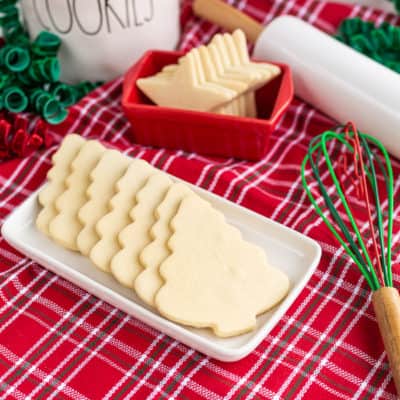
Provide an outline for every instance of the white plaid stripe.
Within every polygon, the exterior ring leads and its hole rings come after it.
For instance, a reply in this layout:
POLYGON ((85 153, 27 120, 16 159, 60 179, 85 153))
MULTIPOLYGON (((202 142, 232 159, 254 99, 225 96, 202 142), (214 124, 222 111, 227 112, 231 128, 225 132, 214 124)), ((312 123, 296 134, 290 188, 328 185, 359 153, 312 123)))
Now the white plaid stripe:
MULTIPOLYGON (((4 206, 4 204, 12 202, 13 199, 22 192, 26 190, 26 186, 33 178, 42 164, 42 160, 47 157, 51 150, 46 150, 38 159, 38 160, 35 164, 30 170, 23 180, 19 185, 18 189, 12 190, 10 194, 0 201, 0 208, 4 206)), ((16 171, 18 170, 18 174, 13 173, 13 179, 15 179, 23 168, 28 164, 30 158, 23 161, 18 167, 16 171)), ((3 190, 9 189, 9 187, 13 184, 9 182, 9 185, 3 187, 3 190)), ((2 191, 0 191, 1 196, 2 191)))
MULTIPOLYGON (((117 333, 126 324, 130 317, 127 314, 106 337, 102 339, 100 344, 93 350, 89 354, 81 363, 77 364, 77 366, 68 376, 63 382, 51 395, 48 399, 49 400, 53 399, 62 388, 69 382, 88 364, 91 359, 97 355, 106 344, 110 341, 111 337, 117 333)), ((117 309, 115 309, 95 328, 91 332, 76 348, 56 369, 53 373, 53 376, 65 366, 68 362, 72 360, 77 353, 84 347, 86 346, 90 339, 94 337, 115 315, 117 313, 117 309)))
MULTIPOLYGON (((90 295, 86 294, 68 311, 64 314, 62 318, 53 326, 48 330, 48 332, 37 341, 34 346, 29 349, 25 354, 23 358, 20 358, 20 361, 7 371, 2 377, 3 381, 14 372, 22 363, 26 363, 28 358, 44 343, 46 342, 48 338, 54 334, 62 324, 64 324, 73 314, 74 310, 78 309, 82 304, 86 302, 90 295)), ((39 365, 44 359, 50 356, 52 352, 56 350, 56 345, 51 347, 48 355, 47 351, 44 356, 38 361, 40 362, 35 362, 35 365, 39 365)), ((27 377, 27 375, 22 375, 20 379, 11 386, 16 389, 27 377)), ((49 281, 46 288, 59 277, 55 276, 49 281)), ((78 327, 75 323, 72 327, 78 327)), ((63 334, 62 337, 66 337, 68 335, 63 334)), ((43 273, 47 273, 44 270, 43 273)))
MULTIPOLYGON (((9 350, 8 348, 0 344, 0 351, 10 363, 15 364, 19 362, 20 358, 9 350)), ((84 400, 89 400, 85 395, 72 388, 68 386, 64 388, 64 393, 70 397, 75 399, 84 400)), ((4 393, 0 398, 3 399, 10 398, 11 395, 15 396, 15 398, 23 400, 27 400, 32 397, 30 397, 18 390, 19 389, 14 388, 11 393, 4 393)), ((37 379, 42 380, 46 379, 47 374, 39 368, 33 365, 28 372, 30 375, 34 375, 37 379)), ((5 381, 0 381, 0 385, 2 384, 6 385, 5 381)))
MULTIPOLYGON (((21 265, 25 262, 27 262, 27 259, 23 259, 15 254, 4 249, 2 249, 1 255, 6 259, 15 264, 6 269, 4 269, 4 270, 0 272, 0 277, 10 275, 12 271, 19 269, 21 265)), ((1 238, 0 237, 0 245, 4 240, 5 239, 1 238)), ((6 285, 0 284, 0 289, 6 285)), ((2 292, 0 290, 0 296, 2 296, 2 292)))
MULTIPOLYGON (((189 350, 169 371, 165 376, 161 382, 155 387, 152 393, 147 400, 152 400, 157 394, 161 392, 162 388, 175 374, 178 369, 194 354, 194 350, 189 350)), ((140 388, 143 384, 143 383, 159 365, 158 361, 162 362, 167 354, 177 345, 177 341, 173 341, 168 348, 156 363, 154 363, 152 367, 145 376, 139 383, 129 394, 127 400, 131 398, 140 388)))
MULTIPOLYGON (((99 301, 94 306, 89 309, 78 321, 74 323, 68 331, 59 336, 58 340, 53 344, 39 360, 35 361, 35 365, 39 365, 43 364, 45 360, 51 356, 64 341, 68 341, 73 332, 80 327, 82 321, 83 321, 96 311, 99 306, 99 301)), ((91 336, 95 335, 102 325, 104 325, 111 317, 113 313, 111 313, 99 326, 94 328, 86 338, 64 359, 51 374, 47 375, 46 380, 36 387, 35 390, 29 394, 34 397, 47 383, 54 379, 56 374, 60 371, 67 362, 71 360, 73 356, 80 350, 91 336)), ((37 343, 29 353, 33 354, 49 337, 55 333, 62 324, 70 318, 73 313, 67 311, 67 315, 63 318, 41 339, 37 343)), ((73 307, 75 310, 88 300, 91 295, 87 294, 73 307)), ((15 383, 16 388, 22 383, 25 377, 23 377, 15 383)), ((55 391, 60 390, 62 386, 60 384, 55 391)))
MULTIPOLYGON (((305 211, 297 218, 298 223, 306 219, 308 215, 315 212, 313 208, 304 205, 305 200, 307 197, 306 191, 303 191, 300 199, 295 206, 282 223, 285 225, 290 226, 294 229, 296 228, 296 224, 290 224, 292 220, 298 213, 297 213, 301 208, 305 211)), ((293 182, 291 187, 288 192, 288 197, 291 198, 295 190, 302 184, 301 180, 301 176, 297 176, 299 177, 293 182)), ((275 210, 271 218, 274 219, 278 217, 284 207, 284 203, 281 203, 275 210)), ((310 227, 312 228, 316 225, 320 225, 322 221, 320 219, 316 219, 313 224, 308 226, 310 232, 311 231, 310 227)), ((309 185, 311 190, 318 185, 316 181, 312 181, 309 185)), ((318 196, 317 203, 320 207, 323 202, 322 196, 318 196)), ((331 196, 335 189, 332 187, 328 189, 328 194, 331 196)), ((328 176, 329 172, 327 170, 320 178, 324 179, 328 176)), ((335 144, 331 143, 330 142, 329 149, 331 152, 335 144)), ((318 165, 320 168, 323 164, 322 158, 318 165)), ((350 193, 345 194, 350 196, 350 193)))
MULTIPOLYGON (((214 188, 215 190, 216 182, 221 174, 222 175, 225 171, 226 171, 230 170, 233 165, 236 167, 240 164, 244 164, 245 162, 236 163, 235 164, 233 159, 229 159, 224 162, 225 163, 220 164, 220 166, 216 174, 216 175, 211 183, 208 188, 212 192, 214 188), (223 168, 222 165, 227 165, 227 167, 223 168)), ((198 186, 202 186, 202 184, 207 175, 207 174, 211 168, 215 167, 215 164, 210 163, 206 165, 205 166, 201 172, 198 179, 197 178, 196 185, 198 186)))
MULTIPOLYGON (((362 314, 368 306, 370 302, 366 301, 360 309, 360 312, 356 313, 355 316, 348 325, 337 341, 337 342, 332 345, 326 355, 321 359, 302 389, 297 395, 295 399, 302 399, 313 381, 320 371, 325 365, 325 360, 327 360, 347 336, 354 326, 362 316, 362 314)), ((293 372, 284 383, 281 390, 277 393, 281 393, 289 387, 291 382, 295 377, 294 372, 301 369, 308 357, 305 357, 293 371, 293 372)), ((326 332, 330 332, 340 320, 347 307, 343 307, 340 312, 336 314, 332 321, 327 327, 326 332)), ((313 354, 318 349, 325 338, 323 333, 320 338, 316 342, 309 354, 313 354)), ((358 291, 355 291, 349 298, 348 305, 352 303, 354 299, 358 296, 358 291)), ((357 289, 360 289, 364 282, 364 278, 361 276, 358 282, 357 289)), ((346 265, 346 268, 351 267, 351 262, 350 265, 346 265)))
POLYGON ((121 387, 128 379, 132 377, 133 373, 139 368, 139 366, 145 362, 146 358, 148 358, 158 343, 162 341, 165 336, 164 334, 160 333, 152 342, 145 352, 139 358, 129 371, 127 371, 123 377, 117 382, 105 396, 104 400, 112 399, 112 397, 121 387))
MULTIPOLYGON (((71 127, 69 131, 74 133, 80 125, 82 118, 88 113, 90 108, 94 106, 96 103, 100 103, 103 100, 109 97, 111 92, 120 85, 122 79, 117 79, 112 83, 108 89, 100 93, 101 94, 94 98, 85 98, 85 105, 77 108, 79 115, 75 122, 71 127)), ((84 133, 81 134, 84 136, 84 133)), ((87 130, 84 131, 87 132, 87 130)))
POLYGON ((180 157, 184 153, 181 151, 179 151, 175 154, 173 154, 169 156, 167 160, 164 164, 161 170, 168 171, 170 167, 174 161, 176 159, 180 157))
MULTIPOLYGON (((114 337, 110 335, 108 343, 116 347, 118 350, 123 352, 133 358, 139 360, 142 356, 142 354, 135 350, 135 348, 125 344, 114 337)), ((66 311, 50 300, 41 296, 38 302, 44 305, 61 316, 65 315, 66 311)), ((137 328, 146 332, 149 333, 152 329, 142 324, 138 321, 127 316, 123 319, 127 324, 132 324, 137 328)), ((99 358, 123 374, 126 374, 127 371, 108 358, 99 354, 96 354, 99 358)), ((79 327, 85 329, 89 335, 96 327, 85 321, 79 321, 79 327)), ((61 284, 68 289, 77 289, 67 281, 61 280, 57 281, 57 284, 61 284)), ((32 315, 30 317, 40 324, 51 330, 52 325, 46 324, 38 318, 32 315)), ((160 362, 157 367, 165 374, 169 373, 169 368, 160 362)), ((78 346, 82 343, 73 339, 70 336, 65 339, 78 346)), ((181 351, 186 350, 185 346, 175 341, 175 346, 181 351)), ((105 304, 101 302, 99 308, 104 308, 105 304)))
MULTIPOLYGON (((260 175, 257 179, 252 182, 244 187, 239 196, 237 202, 239 204, 241 204, 247 193, 250 189, 256 187, 262 182, 266 180, 279 166, 281 162, 290 151, 293 145, 289 145, 285 149, 280 155, 279 159, 276 161, 275 165, 271 166, 265 173, 260 175)), ((300 140, 305 137, 309 121, 312 117, 315 111, 311 110, 308 114, 305 122, 304 127, 299 133, 298 139, 300 140)), ((287 130, 288 134, 292 134, 295 127, 295 119, 292 127, 287 130)))
MULTIPOLYGON (((45 291, 58 277, 54 276, 44 285, 43 285, 41 289, 28 301, 26 303, 22 308, 19 308, 17 312, 3 324, 0 328, 0 332, 4 331, 8 326, 12 324, 13 321, 27 309, 29 305, 35 301, 36 299, 40 297, 41 293, 45 291)), ((19 367, 22 363, 26 361, 25 359, 30 352, 29 349, 24 357, 10 369, 2 376, 3 380, 7 378, 13 371, 19 367)), ((35 283, 39 280, 45 275, 46 275, 47 271, 43 271, 30 283, 35 283)), ((24 288, 20 295, 13 298, 13 302, 26 293, 29 288, 30 284, 29 286, 24 288)), ((16 385, 11 385, 7 391, 7 394, 11 393, 14 388, 18 387, 18 381, 16 385)), ((23 380, 24 376, 20 379, 23 380)))
MULTIPOLYGON (((360 385, 364 381, 360 377, 349 372, 347 370, 328 359, 324 362, 324 366, 328 367, 330 371, 334 373, 339 377, 346 380, 350 383, 360 385)), ((311 337, 316 340, 326 335, 325 332, 317 331, 308 326, 304 326, 303 332, 304 330, 311 339, 311 337)), ((345 342, 341 342, 339 347, 348 350, 355 357, 362 359, 360 355, 361 351, 353 346, 348 346, 345 342)), ((292 347, 290 352, 301 358, 309 357, 309 352, 296 347, 292 347)), ((276 360, 292 370, 296 368, 293 364, 285 359, 276 360)), ((270 355, 256 351, 257 356, 266 360, 272 360, 270 355)), ((373 359, 367 355, 368 363, 371 367, 374 367, 378 361, 378 359, 373 359)), ((308 373, 300 369, 301 373, 305 374, 308 373)), ((288 318, 284 319, 289 324, 288 318)), ((295 320, 290 323, 295 324, 295 320)))
POLYGON ((368 386, 368 382, 372 379, 378 369, 385 358, 385 352, 382 352, 381 356, 379 358, 377 363, 375 364, 366 378, 361 384, 359 388, 355 394, 354 393, 353 399, 355 400, 359 398, 368 386))
MULTIPOLYGON (((6 179, 4 177, 0 176, 0 181, 1 187, 4 191, 4 189, 8 189, 8 185, 9 179, 10 178, 6 179)), ((24 188, 19 191, 19 194, 24 196, 27 197, 30 195, 31 191, 28 190, 24 188)), ((10 204, 6 203, 7 204, 2 204, 2 207, 9 207, 12 209, 15 207, 10 204)), ((14 172, 15 173, 16 169, 14 172)))
MULTIPOLYGON (((171 397, 173 399, 179 399, 179 395, 182 390, 188 383, 195 374, 209 362, 209 358, 205 357, 201 362, 199 362, 197 366, 191 370, 189 374, 181 381, 179 385, 174 392, 171 397)), ((215 395, 213 397, 209 397, 210 400, 218 400, 222 397, 215 395)))
MULTIPOLYGON (((239 181, 246 180, 246 178, 256 171, 261 167, 270 162, 270 158, 277 152, 284 143, 289 142, 287 138, 291 136, 296 128, 297 122, 302 115, 304 104, 303 104, 295 110, 295 115, 292 123, 285 133, 279 137, 274 144, 274 145, 269 151, 265 158, 259 162, 247 168, 243 173, 239 175, 231 181, 229 186, 227 190, 224 195, 224 197, 229 197, 232 191, 239 181)), ((286 149, 296 144, 293 142, 287 146, 286 149)), ((279 159, 283 159, 280 156, 279 159)), ((217 183, 215 181, 215 186, 217 183)))
MULTIPOLYGON (((95 115, 92 116, 90 124, 85 127, 80 134, 85 137, 90 135, 93 131, 93 127, 97 122, 97 124, 104 113, 108 112, 108 107, 103 107, 98 110, 95 115)), ((99 137, 102 141, 105 138, 109 130, 112 129, 114 124, 122 116, 116 115, 108 124, 104 124, 104 129, 102 133, 100 133, 99 137)), ((116 99, 110 103, 109 107, 116 106, 118 105, 120 101, 119 99, 116 99)), ((117 81, 109 88, 109 92, 115 89, 117 81)))
MULTIPOLYGON (((134 347, 127 346, 121 342, 110 336, 109 343, 113 345, 117 349, 122 351, 130 356, 130 357, 138 359, 140 357, 140 353, 133 348, 134 347)), ((122 367, 115 362, 109 358, 100 353, 97 353, 96 356, 100 360, 106 364, 122 374, 125 374, 126 369, 122 367)), ((38 324, 49 330, 52 329, 52 325, 46 323, 41 319, 35 315, 27 311, 25 315, 34 321, 38 324)), ((79 328, 85 327, 85 331, 89 334, 95 329, 95 326, 89 324, 83 321, 79 328)), ((76 346, 79 347, 82 342, 70 336, 66 338, 67 341, 76 346)), ((125 317, 129 319, 131 317, 127 316, 125 317)), ((63 315, 66 311, 64 310, 63 314, 59 315, 63 315)), ((163 367, 167 370, 165 366, 163 367)))
MULTIPOLYGON (((390 382, 391 382, 392 378, 391 374, 386 374, 386 376, 381 386, 382 387, 379 387, 377 391, 373 397, 373 399, 376 399, 387 398, 387 395, 388 396, 386 391, 384 391, 390 382)), ((395 395, 391 395, 392 400, 394 398, 395 400, 396 396, 395 395)))
MULTIPOLYGON (((24 270, 30 267, 33 263, 34 262, 30 260, 25 258, 21 258, 17 263, 14 268, 6 270, 4 273, 5 276, 9 275, 8 276, 0 285, 0 290, 7 286, 17 276, 24 270), (12 274, 11 271, 15 271, 12 274)), ((6 304, 4 304, 0 309, 0 314, 5 311, 10 303, 6 304)), ((2 297, 4 298, 5 302, 9 301, 2 292, 0 292, 2 297)))
MULTIPOLYGON (((6 309, 16 308, 15 303, 27 293, 30 288, 36 284, 39 280, 45 276, 47 272, 44 270, 35 278, 15 296, 9 300, 1 307, 0 312, 0 316, 6 309)), ((6 329, 19 315, 23 313, 26 308, 38 297, 38 295, 46 289, 46 287, 42 287, 39 293, 35 294, 35 298, 31 298, 24 306, 23 308, 18 308, 18 311, 0 327, 0 333, 6 329)), ((31 261, 26 264, 25 269, 31 266, 34 263, 31 261)), ((15 273, 15 277, 21 273, 21 269, 15 273)), ((14 280, 10 280, 11 284, 14 280)), ((57 277, 52 277, 55 279, 57 277)))

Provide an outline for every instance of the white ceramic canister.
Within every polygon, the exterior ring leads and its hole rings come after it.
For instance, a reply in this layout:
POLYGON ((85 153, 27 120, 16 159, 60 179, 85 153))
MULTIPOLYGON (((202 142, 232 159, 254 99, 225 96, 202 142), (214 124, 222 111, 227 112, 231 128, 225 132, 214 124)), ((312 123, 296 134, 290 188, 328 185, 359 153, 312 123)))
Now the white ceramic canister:
POLYGON ((22 0, 21 5, 25 22, 31 36, 35 37, 41 30, 48 30, 60 36, 63 42, 60 52, 60 59, 62 67, 62 80, 73 83, 82 80, 109 80, 123 73, 149 49, 160 49, 171 50, 175 48, 178 42, 180 33, 180 0, 22 0))

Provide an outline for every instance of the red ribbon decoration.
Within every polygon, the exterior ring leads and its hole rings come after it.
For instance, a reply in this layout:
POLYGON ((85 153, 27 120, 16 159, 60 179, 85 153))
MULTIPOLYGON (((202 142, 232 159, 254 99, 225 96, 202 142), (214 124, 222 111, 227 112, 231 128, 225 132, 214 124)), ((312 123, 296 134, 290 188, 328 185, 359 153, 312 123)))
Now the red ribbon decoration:
POLYGON ((48 133, 48 125, 42 120, 38 120, 30 131, 28 120, 18 115, 4 112, 0 112, 0 160, 4 160, 18 157, 20 158, 28 156, 42 148, 46 148, 50 147, 52 143, 52 139, 48 133))

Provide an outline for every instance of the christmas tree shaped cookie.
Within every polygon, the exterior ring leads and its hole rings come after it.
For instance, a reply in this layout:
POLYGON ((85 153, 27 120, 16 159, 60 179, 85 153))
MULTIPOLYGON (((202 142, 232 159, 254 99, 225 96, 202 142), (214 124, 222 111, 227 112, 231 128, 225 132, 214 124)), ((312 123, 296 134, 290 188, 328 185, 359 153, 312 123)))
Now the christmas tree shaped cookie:
POLYGON ((234 98, 236 93, 233 91, 221 86, 205 83, 199 73, 193 54, 189 53, 180 59, 179 66, 172 75, 168 73, 140 79, 136 82, 138 86, 152 101, 161 106, 188 109, 202 111, 206 111, 228 102, 234 98))
POLYGON ((66 190, 55 200, 55 205, 58 215, 49 223, 49 231, 51 238, 67 249, 78 250, 76 243, 76 239, 82 228, 82 226, 77 216, 79 210, 87 201, 86 191, 91 182, 90 175, 92 171, 100 159, 106 148, 97 141, 87 141, 81 148, 71 165, 71 172, 66 181, 66 190))
POLYGON ((115 150, 107 150, 103 155, 91 174, 91 183, 87 191, 88 200, 79 211, 78 218, 82 225, 82 229, 77 238, 77 246, 81 253, 85 255, 89 255, 91 250, 100 238, 95 229, 97 222, 105 215, 109 212, 109 203, 116 191, 116 184, 128 167, 131 161, 128 157, 115 150))
POLYGON ((194 194, 186 185, 180 183, 176 183, 171 186, 162 202, 155 211, 157 221, 152 227, 150 231, 150 236, 154 240, 143 249, 140 255, 140 259, 141 263, 144 268, 135 280, 134 285, 135 290, 138 296, 149 305, 154 306, 154 296, 163 284, 159 271, 159 267, 164 260, 170 255, 170 251, 167 245, 167 243, 172 233, 170 226, 170 222, 176 214, 180 204, 184 197, 194 194))
POLYGON ((278 66, 263 62, 264 63, 255 63, 250 60, 249 53, 247 47, 245 34, 242 30, 238 29, 234 31, 232 35, 224 34, 224 38, 225 44, 229 50, 231 58, 232 63, 238 65, 250 66, 261 73, 264 79, 269 80, 280 74, 282 72, 278 66))
POLYGON ((150 175, 155 173, 156 171, 152 166, 145 161, 141 160, 133 160, 126 172, 118 181, 116 185, 116 193, 111 200, 109 204, 111 211, 99 220, 96 226, 96 230, 100 239, 91 250, 90 257, 94 264, 103 270, 109 270, 109 265, 113 257, 120 249, 118 238, 119 233, 128 225, 132 222, 129 214, 136 203, 135 197, 139 190, 143 187, 150 175))
POLYGON ((53 165, 47 175, 48 182, 44 188, 39 194, 38 199, 39 203, 42 207, 36 220, 36 225, 39 230, 49 236, 49 224, 57 214, 57 210, 55 208, 55 200, 65 191, 65 181, 70 172, 70 166, 72 162, 85 142, 83 138, 75 134, 69 134, 63 141, 60 147, 52 158, 53 165))
POLYGON ((139 256, 141 252, 151 241, 150 230, 155 222, 155 210, 162 201, 172 183, 172 181, 163 173, 156 173, 150 177, 144 187, 138 193, 136 197, 136 204, 130 212, 130 216, 132 222, 121 231, 118 237, 121 249, 112 259, 110 267, 112 275, 123 285, 127 287, 133 288, 136 277, 143 269, 140 263, 139 256))
POLYGON ((210 327, 219 337, 229 337, 247 332, 255 328, 256 316, 268 310, 282 300, 288 292, 289 284, 287 277, 283 273, 267 264, 264 252, 258 247, 243 240, 239 231, 225 222, 223 215, 197 196, 189 196, 184 198, 171 224, 174 233, 168 243, 172 254, 160 265, 160 273, 165 283, 157 293, 155 299, 156 306, 162 315, 176 322, 195 327, 210 327))

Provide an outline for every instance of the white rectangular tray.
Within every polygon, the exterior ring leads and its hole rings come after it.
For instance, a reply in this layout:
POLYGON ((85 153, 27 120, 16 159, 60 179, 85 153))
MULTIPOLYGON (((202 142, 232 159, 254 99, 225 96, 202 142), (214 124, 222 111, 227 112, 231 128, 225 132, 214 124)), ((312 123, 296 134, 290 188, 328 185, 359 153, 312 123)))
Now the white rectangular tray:
POLYGON ((283 302, 270 311, 258 317, 257 328, 253 332, 232 338, 218 338, 206 329, 193 329, 171 322, 146 305, 130 290, 121 286, 109 275, 95 268, 88 259, 74 252, 66 250, 54 243, 36 229, 35 220, 38 212, 37 197, 38 191, 33 194, 8 217, 2 228, 2 234, 9 243, 21 252, 53 272, 81 287, 92 294, 179 341, 209 356, 222 361, 236 361, 246 356, 255 349, 271 330, 293 302, 305 285, 318 265, 321 254, 320 246, 313 240, 297 232, 204 190, 193 186, 192 189, 209 202, 217 209, 224 213, 227 221, 240 229, 244 237, 264 249, 271 264, 285 272, 290 280, 290 292, 283 302))

